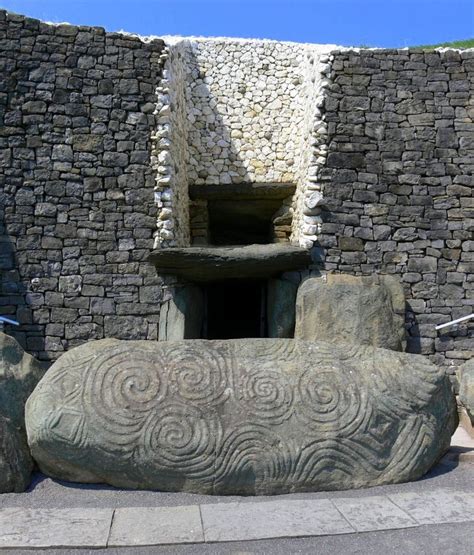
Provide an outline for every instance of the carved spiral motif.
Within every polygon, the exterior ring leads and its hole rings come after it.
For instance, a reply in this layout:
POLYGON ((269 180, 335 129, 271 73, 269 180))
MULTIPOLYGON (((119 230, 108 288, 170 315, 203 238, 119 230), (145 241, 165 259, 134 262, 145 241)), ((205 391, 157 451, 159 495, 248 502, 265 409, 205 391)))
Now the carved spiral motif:
POLYGON ((328 368, 319 370, 308 370, 301 375, 298 385, 298 391, 300 398, 299 409, 296 415, 319 432, 342 432, 346 435, 350 435, 363 424, 366 406, 366 399, 357 386, 352 380, 349 374, 342 374, 328 368))
POLYGON ((185 349, 181 348, 170 351, 167 358, 169 365, 171 378, 177 394, 184 402, 190 402, 196 405, 209 405, 220 404, 227 398, 228 374, 225 356, 219 353, 217 349, 206 347, 201 342, 198 348, 189 346, 185 349))
MULTIPOLYGON (((253 353, 256 358, 270 359, 277 361, 283 360, 288 361, 293 361, 298 359, 299 353, 298 342, 291 339, 286 340, 281 338, 278 342, 269 342, 264 339, 258 340, 253 344, 253 353)), ((238 352, 235 353, 238 357, 238 352)))
POLYGON ((281 459, 281 453, 286 453, 286 446, 282 447, 282 441, 272 430, 265 426, 253 423, 251 424, 242 424, 237 428, 227 432, 219 444, 215 454, 215 462, 213 472, 216 490, 224 486, 228 492, 233 492, 234 486, 236 492, 242 489, 242 484, 245 484, 244 489, 250 488, 250 492, 256 485, 272 482, 281 477, 282 467, 286 466, 281 459))
POLYGON ((74 349, 54 364, 26 403, 26 420, 30 447, 37 461, 60 477, 97 480, 107 479, 111 485, 232 494, 279 493, 380 484, 421 475, 448 445, 455 416, 451 391, 442 372, 421 365, 409 373, 412 359, 401 353, 292 340, 288 342, 271 340, 137 344, 106 340, 84 347, 84 356, 74 349))
POLYGON ((140 445, 145 458, 158 468, 170 469, 176 472, 178 470, 188 476, 205 480, 207 476, 212 477, 214 466, 214 456, 216 442, 220 436, 220 429, 218 424, 203 416, 198 408, 179 404, 171 404, 162 407, 150 415, 144 425, 140 445))
POLYGON ((253 415, 257 420, 262 420, 269 424, 274 425, 279 424, 291 416, 293 409, 293 394, 292 389, 285 376, 280 373, 264 369, 264 370, 242 375, 240 386, 240 393, 242 401, 245 403, 247 411, 253 415))
POLYGON ((149 412, 153 410, 166 395, 165 373, 156 371, 164 368, 163 362, 157 353, 137 352, 131 357, 125 348, 119 348, 96 362, 87 375, 83 391, 83 407, 93 426, 100 428, 107 434, 107 438, 112 444, 124 447, 133 443, 140 432, 141 427, 149 412))

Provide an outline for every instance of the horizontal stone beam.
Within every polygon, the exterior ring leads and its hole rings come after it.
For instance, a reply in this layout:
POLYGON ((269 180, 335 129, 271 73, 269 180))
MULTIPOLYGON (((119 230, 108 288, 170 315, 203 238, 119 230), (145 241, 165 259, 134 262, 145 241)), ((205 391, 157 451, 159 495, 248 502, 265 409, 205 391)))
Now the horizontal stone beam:
POLYGON ((189 195, 192 200, 228 200, 226 199, 239 200, 266 199, 266 198, 277 199, 283 199, 294 194, 296 187, 294 183, 243 183, 239 184, 219 185, 193 185, 189 186, 189 195))
POLYGON ((172 248, 156 250, 151 253, 149 260, 156 266, 158 273, 176 275, 192 281, 203 282, 242 278, 267 278, 286 271, 306 268, 311 262, 311 254, 303 248, 285 244, 252 245, 229 247, 196 247, 172 248))

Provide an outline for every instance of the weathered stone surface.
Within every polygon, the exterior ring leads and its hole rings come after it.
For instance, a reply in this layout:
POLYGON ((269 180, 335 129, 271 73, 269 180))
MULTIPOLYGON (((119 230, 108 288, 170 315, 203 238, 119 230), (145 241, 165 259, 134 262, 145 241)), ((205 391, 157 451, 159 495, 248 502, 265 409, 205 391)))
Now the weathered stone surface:
POLYGON ((304 268, 311 263, 310 253, 305 249, 287 244, 256 244, 236 247, 197 247, 171 248, 153 251, 149 258, 155 265, 159 274, 171 274, 195 281, 201 282, 232 279, 268 277, 286 271, 304 268))
POLYGON ((297 285, 287 280, 279 279, 273 279, 268 281, 267 313, 268 337, 275 338, 290 338, 294 336, 295 318, 295 304, 297 292, 297 285))
POLYGON ((459 370, 459 399, 466 410, 471 420, 472 425, 474 426, 474 359, 471 360, 462 365, 459 370))
POLYGON ((27 446, 24 422, 24 407, 27 399, 43 374, 43 370, 39 362, 23 351, 17 341, 8 335, 0 333, 0 493, 24 491, 29 484, 33 463, 27 446))
POLYGON ((249 200, 267 198, 282 200, 295 193, 295 187, 294 183, 266 183, 247 183, 231 184, 224 187, 221 185, 191 185, 189 188, 189 195, 192 200, 200 199, 213 200, 225 200, 229 199, 236 200, 249 200))
POLYGON ((196 339, 201 337, 204 309, 204 303, 203 292, 201 288, 194 285, 189 284, 185 286, 175 288, 171 299, 162 304, 160 312, 159 331, 159 340, 164 341, 174 341, 182 339, 196 339))
POLYGON ((356 345, 335 345, 286 339, 249 339, 224 341, 140 342, 109 340, 93 342, 69 351, 52 366, 27 402, 26 415, 29 445, 42 471, 56 478, 84 482, 105 482, 116 486, 220 494, 263 494, 352 488, 417 479, 430 469, 448 447, 457 422, 455 400, 445 373, 420 356, 356 345))
POLYGON ((381 276, 359 277, 342 274, 329 274, 324 278, 310 278, 299 287, 296 304, 296 316, 295 337, 299 339, 328 341, 332 343, 347 343, 362 344, 394 350, 403 350, 405 345, 405 334, 404 325, 405 303, 403 290, 397 279, 391 276, 381 276))
POLYGON ((466 326, 452 327, 444 337, 434 334, 433 324, 456 319, 471 302, 473 262, 468 250, 473 228, 473 172, 464 145, 474 141, 468 129, 472 124, 472 84, 463 79, 472 71, 472 54, 453 50, 432 52, 396 50, 383 52, 335 50, 331 66, 333 84, 325 90, 325 106, 328 131, 326 138, 327 160, 318 173, 318 183, 324 183, 323 191, 326 207, 317 237, 324 250, 325 270, 359 275, 386 274, 401 276, 408 304, 405 326, 411 351, 426 354, 434 363, 443 364, 452 374, 456 367, 474 356, 474 338, 466 335, 466 326), (447 98, 441 110, 430 99, 433 95, 447 98), (405 85, 407 77, 415 85, 409 93, 405 85), (363 240, 358 250, 354 238, 363 240), (365 109, 370 98, 370 109, 365 109), (462 124, 457 121, 462 113, 462 124))

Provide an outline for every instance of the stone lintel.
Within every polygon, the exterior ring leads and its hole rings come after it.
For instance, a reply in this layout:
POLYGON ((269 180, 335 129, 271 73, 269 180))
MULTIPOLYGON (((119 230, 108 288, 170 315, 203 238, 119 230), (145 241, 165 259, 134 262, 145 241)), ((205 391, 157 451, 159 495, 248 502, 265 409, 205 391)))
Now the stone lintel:
POLYGON ((190 247, 155 250, 150 255, 149 259, 156 267, 159 274, 172 274, 192 281, 201 282, 215 281, 227 279, 269 278, 282 272, 306 268, 311 262, 311 254, 303 248, 286 244, 252 244, 254 245, 219 247, 190 247))
POLYGON ((284 199, 294 194, 296 187, 294 183, 239 183, 241 184, 217 185, 193 185, 189 186, 189 196, 191 200, 225 200, 229 199, 234 200, 252 200, 269 198, 274 199, 284 199))

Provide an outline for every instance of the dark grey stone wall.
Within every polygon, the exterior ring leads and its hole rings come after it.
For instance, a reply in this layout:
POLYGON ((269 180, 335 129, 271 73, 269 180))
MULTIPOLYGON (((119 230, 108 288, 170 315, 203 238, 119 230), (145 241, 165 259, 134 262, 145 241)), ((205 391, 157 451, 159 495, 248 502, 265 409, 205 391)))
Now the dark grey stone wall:
POLYGON ((474 355, 474 322, 437 332, 435 325, 473 312, 474 298, 474 132, 472 99, 474 90, 474 50, 435 52, 385 50, 381 51, 336 51, 333 65, 334 80, 325 103, 329 148, 327 164, 322 173, 326 208, 320 241, 325 253, 325 268, 330 271, 367 275, 378 273, 400 275, 408 301, 406 323, 409 336, 408 351, 428 355, 435 362, 453 367, 474 355))
POLYGON ((18 319, 22 326, 8 329, 29 352, 42 359, 55 359, 65 350, 90 339, 106 337, 157 339, 161 285, 154 269, 146 260, 153 247, 153 234, 156 228, 155 179, 150 163, 150 138, 155 127, 156 87, 160 80, 164 45, 160 39, 146 43, 135 37, 106 32, 100 28, 47 25, 38 21, 0 11, 0 268, 1 274, 0 313, 18 319))

